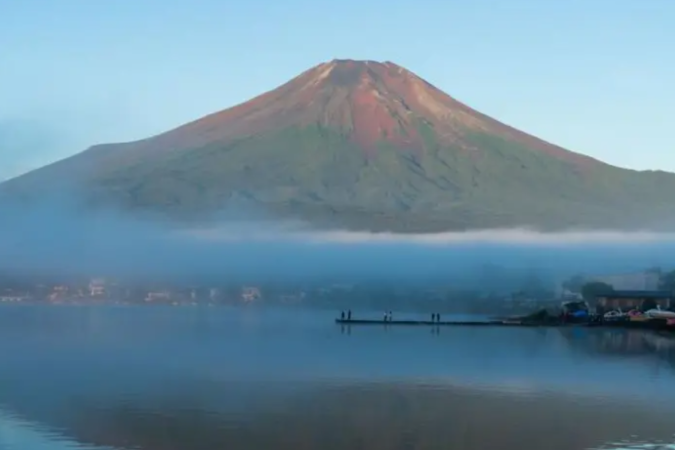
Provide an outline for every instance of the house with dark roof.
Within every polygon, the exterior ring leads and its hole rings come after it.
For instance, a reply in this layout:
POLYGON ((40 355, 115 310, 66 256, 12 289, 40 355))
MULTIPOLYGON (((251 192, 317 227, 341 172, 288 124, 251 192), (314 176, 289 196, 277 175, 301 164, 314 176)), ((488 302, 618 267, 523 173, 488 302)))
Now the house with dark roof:
POLYGON ((634 309, 638 309, 642 310, 657 307, 664 309, 670 309, 675 303, 673 299, 673 292, 669 291, 647 290, 616 290, 599 295, 596 299, 597 306, 607 311, 617 309, 627 310, 634 309))

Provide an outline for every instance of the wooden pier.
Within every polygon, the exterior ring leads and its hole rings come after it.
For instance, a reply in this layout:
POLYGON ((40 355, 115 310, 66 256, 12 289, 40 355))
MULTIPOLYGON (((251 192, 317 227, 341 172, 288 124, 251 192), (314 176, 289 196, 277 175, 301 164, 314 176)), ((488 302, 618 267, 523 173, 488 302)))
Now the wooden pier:
POLYGON ((582 322, 576 323, 553 321, 548 322, 505 320, 461 321, 404 320, 362 319, 345 319, 337 318, 334 323, 346 326, 356 325, 403 326, 446 326, 501 327, 546 327, 550 328, 573 327, 614 328, 633 329, 654 330, 671 332, 675 332, 675 326, 667 324, 665 320, 656 319, 638 322, 634 321, 592 322, 582 322))
POLYGON ((393 320, 371 319, 335 319, 337 324, 346 325, 365 325, 420 326, 540 326, 544 324, 530 324, 519 322, 514 322, 494 320, 490 321, 437 321, 415 320, 393 320))

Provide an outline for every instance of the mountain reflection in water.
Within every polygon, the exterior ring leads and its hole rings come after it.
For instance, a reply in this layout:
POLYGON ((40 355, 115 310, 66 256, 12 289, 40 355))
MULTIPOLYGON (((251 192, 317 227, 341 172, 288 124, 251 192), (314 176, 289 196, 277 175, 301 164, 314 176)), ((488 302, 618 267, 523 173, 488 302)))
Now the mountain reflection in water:
POLYGON ((636 448, 646 442, 661 446, 674 441, 674 339, 656 334, 631 331, 567 329, 556 330, 444 329, 434 334, 429 329, 359 328, 344 331, 330 322, 331 314, 301 311, 263 311, 118 308, 0 308, 0 449, 16 450, 69 449, 84 445, 150 450, 274 449, 279 448, 310 449, 545 449, 636 448), (37 439, 27 437, 30 423, 50 446, 40 446, 37 439))

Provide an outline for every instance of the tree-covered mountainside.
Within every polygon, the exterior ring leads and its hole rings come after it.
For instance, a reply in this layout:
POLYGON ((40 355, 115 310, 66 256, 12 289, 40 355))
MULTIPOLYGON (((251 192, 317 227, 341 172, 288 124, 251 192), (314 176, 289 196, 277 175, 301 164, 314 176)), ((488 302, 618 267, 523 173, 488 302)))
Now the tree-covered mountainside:
POLYGON ((52 189, 61 184, 81 186, 91 200, 181 217, 213 213, 234 202, 251 204, 283 217, 300 218, 321 226, 400 231, 433 231, 524 226, 542 229, 586 228, 603 229, 667 229, 675 227, 675 175, 663 172, 639 172, 618 168, 561 148, 514 129, 469 108, 403 68, 391 63, 343 60, 318 65, 276 89, 243 104, 206 117, 163 134, 137 142, 102 145, 0 185, 5 195, 29 195, 52 189))

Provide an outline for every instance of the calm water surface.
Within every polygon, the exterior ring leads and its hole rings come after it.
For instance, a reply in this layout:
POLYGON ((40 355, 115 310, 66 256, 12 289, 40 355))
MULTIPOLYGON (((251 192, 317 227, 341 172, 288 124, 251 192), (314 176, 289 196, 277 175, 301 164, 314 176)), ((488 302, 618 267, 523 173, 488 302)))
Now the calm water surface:
POLYGON ((140 449, 145 450, 283 449, 417 449, 469 450, 532 449, 675 448, 675 410, 675 339, 650 333, 573 329, 423 328, 341 327, 332 323, 333 313, 293 309, 2 306, 0 310, 0 450, 140 449))

